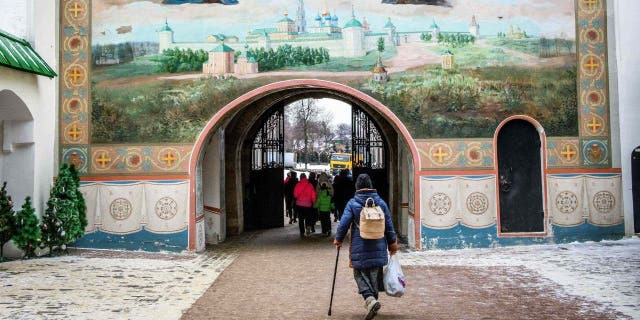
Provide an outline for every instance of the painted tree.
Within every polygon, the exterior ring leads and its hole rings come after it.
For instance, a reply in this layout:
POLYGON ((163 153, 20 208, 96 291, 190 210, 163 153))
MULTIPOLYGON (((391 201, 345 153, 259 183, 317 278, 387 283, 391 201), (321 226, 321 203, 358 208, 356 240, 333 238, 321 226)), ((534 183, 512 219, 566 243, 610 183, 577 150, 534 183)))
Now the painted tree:
POLYGON ((41 240, 41 231, 38 223, 38 219, 32 206, 30 197, 26 197, 25 202, 22 207, 22 209, 17 212, 15 222, 16 233, 13 238, 15 245, 25 252, 25 258, 35 257, 35 251, 41 240))
POLYGON ((380 56, 385 49, 385 42, 383 37, 379 37, 377 43, 377 50, 380 56))
POLYGON ((13 209, 13 203, 10 196, 7 194, 6 187, 7 182, 4 182, 2 187, 0 190, 0 261, 4 260, 3 255, 3 248, 6 243, 11 240, 15 233, 15 227, 14 223, 15 217, 15 213, 13 209))

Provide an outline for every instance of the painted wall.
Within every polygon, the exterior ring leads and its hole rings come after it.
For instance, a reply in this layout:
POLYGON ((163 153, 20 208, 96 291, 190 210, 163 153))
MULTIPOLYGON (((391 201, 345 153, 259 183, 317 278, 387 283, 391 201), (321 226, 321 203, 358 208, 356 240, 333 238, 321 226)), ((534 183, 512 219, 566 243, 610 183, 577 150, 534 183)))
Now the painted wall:
MULTIPOLYGON (((418 231, 407 236, 416 247, 443 248, 613 238, 622 236, 621 192, 628 193, 624 149, 629 126, 626 115, 632 113, 637 75, 624 69, 630 58, 621 53, 621 48, 634 42, 621 32, 632 29, 633 21, 624 19, 634 5, 584 1, 554 1, 533 11, 530 1, 490 2, 497 7, 477 6, 478 1, 456 1, 457 8, 384 4, 364 5, 365 1, 356 1, 356 17, 367 15, 373 30, 380 31, 390 11, 398 32, 410 31, 410 25, 420 25, 420 31, 437 22, 442 34, 467 34, 469 18, 475 13, 481 28, 478 43, 466 44, 428 41, 414 36, 394 47, 388 42, 380 57, 392 78, 385 84, 372 81, 372 68, 379 56, 375 49, 363 57, 331 59, 314 66, 289 66, 283 69, 260 69, 260 74, 222 80, 203 77, 200 70, 158 71, 159 58, 153 43, 166 14, 176 42, 201 42, 213 33, 244 36, 249 29, 272 26, 286 8, 291 12, 296 3, 246 0, 233 7, 215 7, 220 13, 232 8, 239 16, 224 15, 228 25, 201 14, 217 4, 195 4, 175 6, 129 0, 116 7, 103 0, 61 0, 60 9, 64 14, 60 45, 65 82, 61 90, 60 105, 61 115, 60 160, 85 164, 80 173, 98 183, 133 175, 137 184, 174 174, 195 182, 188 166, 195 138, 208 133, 201 130, 214 114, 243 94, 273 83, 273 75, 285 80, 302 76, 344 83, 383 103, 403 122, 418 150, 408 180, 416 199, 408 198, 407 227, 418 231), (549 187, 545 194, 545 235, 498 236, 494 130, 501 121, 513 114, 523 114, 541 122, 546 139, 541 151, 545 165, 544 180, 549 187), (148 6, 150 16, 158 19, 140 24, 121 13, 135 6, 148 6), (454 51, 456 64, 451 72, 441 69, 441 50, 446 48, 454 51), (95 59, 85 58, 92 52, 108 59, 118 57, 120 63, 93 65, 95 59), (67 135, 63 129, 76 123, 86 134, 77 139, 67 135), (573 181, 563 188, 553 187, 562 177, 573 181), (93 7, 93 25, 89 25, 86 9, 90 3, 93 7), (419 20, 403 19, 408 7, 419 20), (68 77, 78 72, 84 75, 78 81, 68 77), (247 15, 256 16, 252 21, 242 18, 247 15), (91 87, 85 77, 90 77, 95 85, 91 87), (572 212, 553 213, 561 208, 572 212), (503 9, 508 15, 495 16, 503 9), (526 32, 530 38, 517 39, 526 32), (89 37, 95 48, 87 47, 89 37)), ((191 240, 198 224, 198 240, 208 235, 196 208, 187 214, 191 240)), ((342 27, 348 20, 350 8, 339 7, 342 27)), ((215 168, 203 168, 202 175, 215 181, 215 168)), ((309 0, 304 8, 322 8, 322 1, 309 0)), ((96 212, 96 217, 110 214, 105 207, 96 212)), ((215 197, 203 200, 216 205, 215 197)), ((192 205, 186 200, 179 207, 192 205)))

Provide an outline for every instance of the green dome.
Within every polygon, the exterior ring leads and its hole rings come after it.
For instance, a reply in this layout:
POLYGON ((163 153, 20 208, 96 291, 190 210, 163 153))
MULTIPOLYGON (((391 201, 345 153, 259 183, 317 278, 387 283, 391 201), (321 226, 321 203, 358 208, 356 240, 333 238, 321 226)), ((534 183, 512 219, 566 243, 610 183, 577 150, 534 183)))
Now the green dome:
POLYGON ((236 51, 231 48, 231 47, 224 45, 226 44, 222 44, 218 46, 211 50, 211 52, 233 52, 236 51))
POLYGON ((161 30, 159 31, 171 31, 173 30, 169 27, 167 22, 165 22, 165 24, 161 30))
POLYGON ((345 28, 358 27, 362 28, 363 26, 361 22, 354 18, 353 18, 343 27, 345 28))
POLYGON ((384 27, 386 29, 388 29, 395 28, 394 24, 391 22, 391 18, 388 18, 388 20, 384 27))
POLYGON ((277 22, 295 22, 295 21, 287 17, 285 17, 283 18, 277 22))

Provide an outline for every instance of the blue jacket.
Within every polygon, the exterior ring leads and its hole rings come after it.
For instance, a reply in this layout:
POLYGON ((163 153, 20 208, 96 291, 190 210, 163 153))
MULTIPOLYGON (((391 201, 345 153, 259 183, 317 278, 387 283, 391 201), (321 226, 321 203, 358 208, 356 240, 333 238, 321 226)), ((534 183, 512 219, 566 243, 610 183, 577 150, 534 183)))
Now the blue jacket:
POLYGON ((393 226, 389 209, 387 205, 377 193, 374 189, 362 189, 357 191, 353 198, 347 203, 338 226, 335 239, 340 242, 343 242, 347 232, 352 228, 350 251, 350 257, 353 267, 357 269, 376 267, 382 267, 388 263, 387 245, 392 244, 396 242, 396 234, 393 226), (365 202, 368 197, 372 197, 376 204, 381 207, 385 215, 385 234, 383 238, 374 240, 360 238, 359 225, 360 213, 365 202))

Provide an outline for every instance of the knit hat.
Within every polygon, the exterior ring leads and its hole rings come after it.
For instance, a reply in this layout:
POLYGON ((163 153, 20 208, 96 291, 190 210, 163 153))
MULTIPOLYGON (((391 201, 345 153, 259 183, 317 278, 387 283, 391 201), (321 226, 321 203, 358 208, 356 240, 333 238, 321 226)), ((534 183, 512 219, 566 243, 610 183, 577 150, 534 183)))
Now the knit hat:
POLYGON ((355 187, 356 185, 356 190, 365 189, 369 189, 373 188, 373 185, 371 179, 369 175, 365 173, 358 175, 356 182, 355 187))

